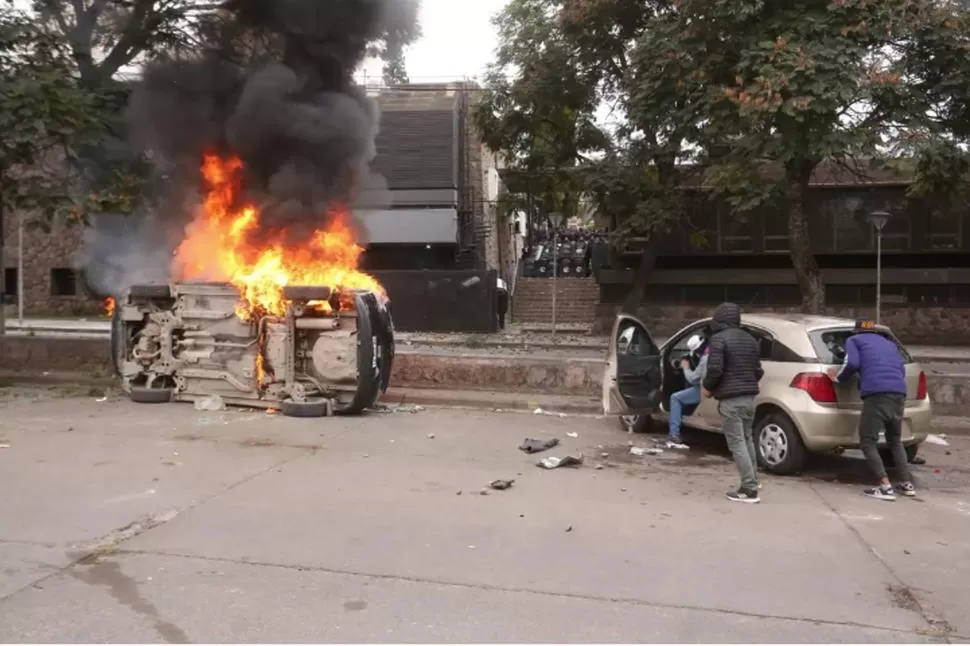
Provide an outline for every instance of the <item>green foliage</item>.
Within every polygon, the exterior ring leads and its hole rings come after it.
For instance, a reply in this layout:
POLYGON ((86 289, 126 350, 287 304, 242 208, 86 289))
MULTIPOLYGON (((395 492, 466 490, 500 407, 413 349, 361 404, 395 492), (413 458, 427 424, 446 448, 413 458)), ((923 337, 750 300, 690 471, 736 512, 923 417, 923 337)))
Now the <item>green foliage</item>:
POLYGON ((5 7, 0 7, 0 114, 0 197, 3 209, 9 212, 29 211, 50 216, 75 213, 70 168, 78 147, 101 126, 96 97, 77 82, 59 36, 22 13, 5 7))

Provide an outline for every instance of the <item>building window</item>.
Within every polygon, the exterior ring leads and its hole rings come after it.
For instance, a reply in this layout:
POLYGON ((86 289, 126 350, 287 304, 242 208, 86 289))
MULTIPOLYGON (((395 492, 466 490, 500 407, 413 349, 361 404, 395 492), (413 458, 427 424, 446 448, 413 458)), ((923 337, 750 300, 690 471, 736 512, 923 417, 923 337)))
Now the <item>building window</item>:
POLYGON ((6 268, 4 272, 4 287, 3 292, 7 295, 16 295, 18 292, 18 268, 6 268))
POLYGON ((790 249, 789 242, 789 216, 786 204, 781 200, 773 200, 764 205, 761 210, 764 234, 764 253, 789 253, 790 249))
POLYGON ((51 271, 51 296, 73 296, 77 295, 77 276, 75 270, 71 268, 53 268, 51 271))
POLYGON ((961 236, 961 222, 960 213, 953 209, 942 210, 933 208, 927 221, 927 228, 924 247, 929 250, 956 250, 960 248, 961 236))
POLYGON ((740 213, 735 213, 726 205, 721 205, 718 211, 718 252, 723 253, 750 253, 754 251, 754 239, 752 235, 753 224, 756 213, 752 212, 740 213))

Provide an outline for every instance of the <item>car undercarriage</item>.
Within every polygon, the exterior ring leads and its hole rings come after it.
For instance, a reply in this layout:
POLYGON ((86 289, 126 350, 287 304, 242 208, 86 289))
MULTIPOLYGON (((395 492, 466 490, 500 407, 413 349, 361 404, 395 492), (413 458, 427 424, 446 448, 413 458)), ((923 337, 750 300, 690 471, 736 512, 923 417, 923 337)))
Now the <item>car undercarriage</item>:
POLYGON ((334 414, 358 414, 372 407, 388 386, 394 354, 393 324, 389 300, 373 291, 332 289, 327 286, 283 286, 280 313, 273 314, 247 308, 237 287, 224 283, 173 283, 134 285, 117 301, 112 322, 111 345, 112 357, 124 391, 137 403, 194 402, 218 395, 226 404, 273 409, 292 417, 318 417, 334 414))

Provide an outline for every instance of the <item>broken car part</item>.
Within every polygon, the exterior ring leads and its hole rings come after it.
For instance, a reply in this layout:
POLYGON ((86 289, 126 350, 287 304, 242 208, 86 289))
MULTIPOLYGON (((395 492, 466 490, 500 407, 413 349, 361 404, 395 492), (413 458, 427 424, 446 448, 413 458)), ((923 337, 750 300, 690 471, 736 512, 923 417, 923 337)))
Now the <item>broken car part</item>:
POLYGON ((227 404, 276 409, 290 417, 318 417, 334 414, 357 414, 373 406, 388 386, 394 354, 393 325, 389 301, 383 296, 367 290, 333 290, 325 286, 284 286, 285 315, 279 316, 251 312, 239 315, 240 293, 236 287, 222 283, 136 284, 120 299, 113 315, 111 337, 112 357, 124 391, 136 403, 160 403, 177 401, 213 403, 217 397, 227 404))

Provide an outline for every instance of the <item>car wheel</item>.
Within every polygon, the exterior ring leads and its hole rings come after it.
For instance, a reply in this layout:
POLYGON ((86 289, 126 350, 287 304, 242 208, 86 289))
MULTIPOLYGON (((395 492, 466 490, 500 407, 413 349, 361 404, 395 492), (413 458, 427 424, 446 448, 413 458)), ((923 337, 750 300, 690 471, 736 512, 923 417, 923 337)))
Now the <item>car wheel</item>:
POLYGON ((172 399, 173 389, 169 388, 158 388, 132 387, 129 393, 130 400, 135 403, 146 404, 152 404, 169 403, 172 399))
POLYGON ((651 431, 653 427, 653 421, 651 415, 626 415, 618 417, 621 428, 628 433, 647 433, 651 431))
POLYGON ((793 475, 800 472, 806 460, 807 452, 799 433, 788 416, 781 413, 772 413, 763 416, 756 420, 753 430, 759 464, 768 471, 780 475, 793 475))
POLYGON ((324 417, 332 412, 332 405, 330 400, 323 399, 305 401, 283 400, 280 405, 280 412, 285 416, 299 418, 313 418, 324 417))
MULTIPOLYGON (((890 450, 886 449, 879 449, 879 453, 885 466, 890 467, 895 466, 895 460, 890 450)), ((916 444, 914 445, 909 445, 904 447, 908 463, 912 463, 917 456, 920 446, 921 445, 916 444)))

